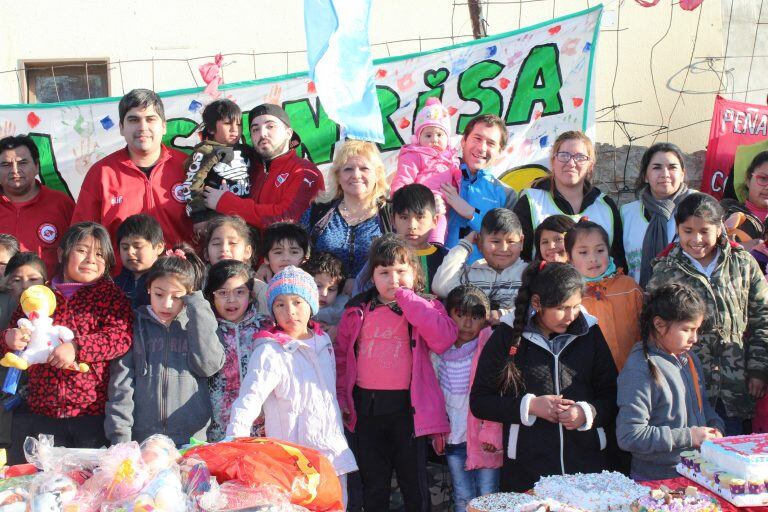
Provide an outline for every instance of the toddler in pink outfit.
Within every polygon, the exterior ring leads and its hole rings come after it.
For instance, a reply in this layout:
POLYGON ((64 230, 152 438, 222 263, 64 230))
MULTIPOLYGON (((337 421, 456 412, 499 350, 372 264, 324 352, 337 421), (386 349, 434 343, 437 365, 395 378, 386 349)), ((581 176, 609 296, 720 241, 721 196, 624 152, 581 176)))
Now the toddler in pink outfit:
MULTIPOLYGON (((444 183, 450 184, 458 189, 460 178, 459 161, 457 152, 450 144, 451 120, 449 111, 441 103, 439 99, 433 97, 426 100, 425 106, 417 115, 412 143, 402 147, 398 156, 398 165, 391 187, 392 194, 403 186, 414 183, 423 184, 435 193, 438 203, 443 203, 443 193, 440 186, 444 183)), ((447 224, 446 215, 440 215, 429 241, 444 243, 447 224)))

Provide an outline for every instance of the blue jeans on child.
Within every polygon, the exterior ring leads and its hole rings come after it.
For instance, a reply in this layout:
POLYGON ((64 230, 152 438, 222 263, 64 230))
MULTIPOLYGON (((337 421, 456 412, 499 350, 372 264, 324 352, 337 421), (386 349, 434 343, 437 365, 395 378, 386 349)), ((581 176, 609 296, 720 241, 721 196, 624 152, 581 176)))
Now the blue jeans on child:
POLYGON ((454 511, 459 512, 465 511, 469 501, 478 496, 498 492, 500 473, 500 468, 466 470, 465 465, 467 457, 467 447, 465 442, 460 444, 446 444, 445 453, 452 481, 454 497, 454 511))

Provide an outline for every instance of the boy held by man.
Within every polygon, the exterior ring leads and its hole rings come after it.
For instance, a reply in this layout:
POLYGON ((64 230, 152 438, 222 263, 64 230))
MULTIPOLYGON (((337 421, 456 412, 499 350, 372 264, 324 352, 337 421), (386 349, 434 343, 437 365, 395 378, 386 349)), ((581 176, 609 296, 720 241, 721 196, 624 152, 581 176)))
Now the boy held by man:
MULTIPOLYGON (((431 285, 436 273, 448 251, 441 243, 430 241, 431 235, 437 224, 437 210, 434 193, 424 185, 415 183, 404 186, 396 191, 392 197, 392 223, 395 233, 407 243, 415 252, 418 257, 425 274, 426 280, 424 293, 432 293, 431 285)), ((353 296, 369 289, 373 286, 371 282, 365 282, 363 276, 367 275, 367 263, 356 278, 353 296)))
POLYGON ((444 299, 455 287, 465 284, 473 284, 485 292, 491 302, 490 323, 495 326, 503 315, 514 310, 514 304, 526 264, 520 257, 523 240, 522 226, 517 216, 508 208, 493 208, 482 219, 480 234, 473 232, 459 241, 458 245, 449 251, 435 275, 432 285, 432 292, 444 299), (483 257, 472 263, 468 263, 475 242, 483 257))
POLYGON ((312 319, 319 323, 324 331, 328 333, 332 340, 335 340, 336 328, 349 297, 341 292, 345 283, 345 274, 342 261, 331 253, 325 252, 319 252, 313 254, 301 268, 313 277, 318 289, 319 301, 319 309, 312 319))
MULTIPOLYGON (((262 251, 263 265, 267 266, 273 276, 288 266, 301 267, 310 257, 310 243, 309 234, 301 225, 290 222, 278 222, 269 226, 263 231, 262 242, 262 251)), ((257 301, 259 313, 268 316, 272 314, 267 301, 267 283, 259 279, 254 279, 253 294, 257 301)))
POLYGON ((155 218, 147 214, 142 214, 129 215, 118 228, 116 235, 116 239, 122 264, 121 272, 114 279, 115 284, 122 290, 130 301, 133 309, 150 304, 150 300, 145 281, 146 274, 165 249, 164 239, 161 226, 155 218))

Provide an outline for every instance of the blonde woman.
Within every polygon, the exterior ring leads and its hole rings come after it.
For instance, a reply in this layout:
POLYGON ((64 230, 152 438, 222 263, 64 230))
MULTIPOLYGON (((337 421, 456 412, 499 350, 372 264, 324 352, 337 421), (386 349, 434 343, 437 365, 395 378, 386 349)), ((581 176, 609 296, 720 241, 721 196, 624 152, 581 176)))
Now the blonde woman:
POLYGON ((325 194, 317 199, 303 215, 300 222, 310 233, 313 252, 329 252, 342 260, 347 278, 354 278, 366 263, 370 246, 375 238, 391 231, 391 214, 386 198, 388 194, 384 165, 376 145, 366 141, 347 140, 337 151, 328 175, 325 194))
POLYGON ((616 266, 624 268, 626 264, 624 256, 621 218, 615 202, 591 184, 596 158, 593 142, 583 133, 578 131, 568 131, 559 135, 553 145, 550 157, 551 175, 536 182, 529 188, 524 190, 514 208, 523 226, 524 244, 521 258, 530 261, 533 255, 534 230, 546 218, 553 215, 565 215, 576 221, 585 216, 590 220, 600 225, 608 232, 611 245, 610 254, 614 259, 616 266))

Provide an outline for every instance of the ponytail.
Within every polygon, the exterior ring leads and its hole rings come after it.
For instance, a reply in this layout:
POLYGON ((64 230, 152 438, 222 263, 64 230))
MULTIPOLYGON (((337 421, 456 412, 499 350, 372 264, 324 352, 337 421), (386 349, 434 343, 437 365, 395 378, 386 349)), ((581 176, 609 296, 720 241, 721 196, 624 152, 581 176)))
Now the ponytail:
POLYGON ((515 357, 521 341, 523 333, 528 321, 531 302, 534 295, 538 296, 540 303, 542 307, 556 307, 563 303, 576 292, 580 292, 583 288, 583 281, 581 276, 572 265, 558 262, 551 263, 543 262, 530 263, 523 272, 522 283, 515 300, 514 317, 512 326, 510 351, 507 362, 499 377, 499 388, 503 394, 511 392, 518 396, 522 391, 524 386, 521 373, 515 362, 515 357))
POLYGON ((204 279, 205 269, 205 265, 196 253, 192 247, 185 243, 181 243, 168 250, 162 255, 158 259, 149 270, 145 282, 148 290, 153 281, 159 278, 171 276, 179 280, 189 293, 200 289, 204 279))
POLYGON ((651 376, 656 383, 659 379, 658 370, 650 359, 648 344, 651 340, 656 341, 664 334, 657 331, 653 321, 658 318, 668 323, 675 322, 683 322, 706 317, 706 304, 700 294, 690 285, 683 283, 669 283, 660 286, 646 293, 642 312, 639 320, 643 351, 651 376))

